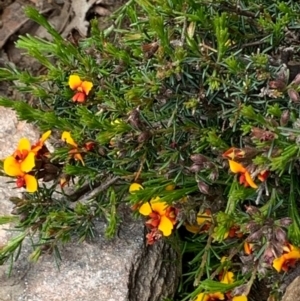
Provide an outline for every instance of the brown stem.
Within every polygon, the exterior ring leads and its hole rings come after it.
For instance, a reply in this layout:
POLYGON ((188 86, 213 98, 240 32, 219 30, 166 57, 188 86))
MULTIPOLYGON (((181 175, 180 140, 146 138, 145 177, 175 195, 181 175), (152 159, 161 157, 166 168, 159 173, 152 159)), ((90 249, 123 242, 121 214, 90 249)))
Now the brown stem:
POLYGON ((212 240, 213 239, 212 235, 215 227, 214 224, 212 224, 209 230, 209 236, 207 240, 206 247, 205 245, 204 252, 202 258, 201 264, 199 270, 199 272, 194 281, 194 286, 198 286, 203 275, 204 271, 205 264, 207 263, 207 259, 209 250, 211 246, 212 240))

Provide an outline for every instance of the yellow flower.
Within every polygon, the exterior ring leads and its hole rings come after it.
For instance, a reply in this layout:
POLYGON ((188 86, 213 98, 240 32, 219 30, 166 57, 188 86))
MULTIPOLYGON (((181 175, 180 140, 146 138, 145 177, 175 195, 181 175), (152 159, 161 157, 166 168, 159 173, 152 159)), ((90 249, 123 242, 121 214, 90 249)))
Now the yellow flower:
POLYGON ((227 151, 222 154, 223 159, 224 158, 233 160, 237 158, 241 158, 240 159, 245 157, 245 152, 244 150, 233 147, 231 147, 231 148, 227 150, 227 151))
POLYGON ((72 99, 75 103, 76 101, 81 103, 85 101, 86 99, 86 97, 89 93, 93 86, 93 83, 88 81, 82 81, 78 75, 70 75, 69 80, 69 85, 72 90, 76 90, 77 91, 75 95, 74 95, 72 99))
POLYGON ((297 260, 300 259, 300 249, 296 247, 291 244, 287 244, 283 249, 283 254, 279 257, 273 260, 273 267, 278 271, 276 272, 284 271, 288 271, 289 267, 294 266, 297 260))
POLYGON ((195 300, 193 301, 213 301, 224 300, 225 298, 224 294, 223 294, 219 292, 214 292, 216 293, 202 293, 198 294, 195 300))
POLYGON ((147 202, 141 205, 139 209, 140 214, 151 217, 150 218, 150 220, 146 222, 147 225, 153 228, 157 228, 162 232, 164 236, 168 236, 172 234, 173 227, 176 222, 176 216, 172 210, 170 211, 171 207, 166 204, 168 203, 162 202, 161 202, 159 197, 151 198, 150 202, 147 202))
POLYGON ((231 171, 236 174, 240 174, 239 182, 245 186, 245 187, 249 186, 256 189, 258 186, 256 185, 251 177, 250 173, 247 170, 243 165, 232 160, 228 160, 229 162, 229 166, 231 171))
POLYGON ((81 154, 80 153, 78 149, 78 146, 73 139, 70 132, 64 131, 62 134, 61 139, 74 148, 70 150, 69 153, 75 160, 77 160, 81 161, 82 164, 85 165, 81 154))
POLYGON ((75 147, 79 147, 78 146, 75 142, 71 136, 71 133, 66 131, 65 130, 62 134, 62 135, 61 139, 67 143, 75 147))
MULTIPOLYGON (((226 271, 222 276, 222 278, 220 282, 226 284, 230 284, 234 283, 235 279, 234 278, 234 273, 230 271, 226 271)), ((248 300, 247 296, 243 295, 238 295, 240 296, 236 296, 232 297, 232 299, 230 298, 231 301, 246 301, 248 300)), ((226 293, 227 298, 229 294, 230 293, 226 293)), ((222 260, 221 261, 222 263, 222 260)))
POLYGON ((27 192, 33 192, 37 190, 37 181, 35 177, 31 175, 27 174, 35 167, 35 153, 31 151, 31 144, 27 138, 22 138, 19 142, 16 150, 12 156, 7 157, 4 161, 3 167, 6 174, 13 177, 17 177, 17 187, 22 187, 26 186, 27 192))
POLYGON ((228 271, 226 272, 222 275, 222 278, 220 282, 223 283, 228 284, 232 284, 234 281, 234 276, 233 272, 228 271))
MULTIPOLYGON (((139 213, 145 216, 149 216, 151 218, 145 222, 149 229, 150 228, 153 234, 158 235, 158 232, 161 231, 165 237, 171 235, 173 228, 176 223, 176 210, 174 207, 170 206, 166 203, 161 201, 159 197, 155 197, 148 202, 143 203, 141 202, 134 206, 135 209, 139 205, 139 213)), ((135 191, 142 190, 143 186, 137 183, 132 183, 129 188, 129 193, 134 193, 135 191)), ((169 191, 176 187, 168 185, 167 187, 169 191)))
POLYGON ((142 185, 141 185, 137 183, 132 183, 129 188, 129 192, 132 193, 136 191, 141 190, 143 189, 142 185))

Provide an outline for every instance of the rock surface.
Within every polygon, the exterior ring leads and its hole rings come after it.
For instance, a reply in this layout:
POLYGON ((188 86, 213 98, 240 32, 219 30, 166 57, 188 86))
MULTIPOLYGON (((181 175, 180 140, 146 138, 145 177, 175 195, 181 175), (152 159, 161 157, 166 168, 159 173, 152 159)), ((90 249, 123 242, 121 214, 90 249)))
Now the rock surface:
MULTIPOLYGON (((75 300, 88 301, 92 300, 119 301, 125 300, 128 292, 128 279, 131 266, 136 259, 137 254, 143 247, 143 228, 140 222, 132 222, 122 227, 117 238, 109 241, 104 238, 105 222, 97 222, 96 227, 97 236, 93 242, 74 243, 68 244, 62 249, 61 255, 63 260, 58 270, 52 255, 44 255, 37 264, 29 263, 28 257, 32 250, 31 245, 27 243, 19 259, 14 265, 11 277, 6 277, 9 269, 9 264, 0 267, 0 281, 1 285, 0 300, 11 301, 36 301, 75 300)), ((33 143, 38 137, 38 133, 33 126, 17 120, 14 112, 8 109, 0 107, 0 158, 4 158, 13 152, 20 138, 27 136, 33 143)), ((9 178, 0 177, 0 215, 10 214, 13 206, 8 199, 19 194, 14 183, 8 184, 9 178)), ((6 225, 0 229, 0 245, 4 245, 9 237, 17 234, 5 230, 6 225)))
MULTIPOLYGON (((8 275, 10 263, 0 266, 0 301, 59 301, 63 300, 74 301, 160 301, 165 297, 172 297, 176 291, 178 280, 178 266, 177 255, 170 246, 161 241, 153 246, 145 247, 143 225, 141 221, 132 221, 126 217, 126 221, 122 224, 116 238, 108 241, 104 236, 106 224, 102 221, 96 221, 95 226, 96 237, 92 242, 68 243, 60 249, 61 260, 59 270, 52 255, 43 255, 36 264, 27 260, 33 249, 28 240, 25 244, 20 256, 14 264, 10 278, 8 275)), ((13 111, 0 107, 0 158, 4 158, 14 151, 21 137, 27 137, 33 142, 37 140, 39 135, 36 129, 31 125, 18 121, 13 111)), ((0 215, 10 215, 13 205, 9 200, 9 196, 19 196, 20 191, 15 189, 15 182, 5 177, 0 177, 0 215)), ((0 248, 7 242, 9 238, 18 234, 18 232, 9 231, 9 225, 0 227, 0 248)))
POLYGON ((5 273, 8 269, 8 265, 1 267, 0 284, 1 282, 0 300, 11 301, 57 301, 66 300, 71 301, 75 300, 88 301, 118 301, 127 300, 128 288, 128 280, 132 265, 137 255, 142 248, 143 242, 141 231, 143 227, 138 223, 125 226, 121 232, 119 238, 109 241, 104 238, 103 231, 105 225, 102 221, 97 224, 98 235, 93 242, 73 243, 68 244, 61 250, 62 261, 58 270, 52 255, 43 255, 38 263, 33 264, 28 261, 29 250, 29 246, 26 247, 18 261, 14 265, 13 274, 8 278, 5 273))
POLYGON ((287 288, 285 293, 282 299, 282 301, 293 301, 300 300, 300 275, 293 280, 293 281, 287 288))

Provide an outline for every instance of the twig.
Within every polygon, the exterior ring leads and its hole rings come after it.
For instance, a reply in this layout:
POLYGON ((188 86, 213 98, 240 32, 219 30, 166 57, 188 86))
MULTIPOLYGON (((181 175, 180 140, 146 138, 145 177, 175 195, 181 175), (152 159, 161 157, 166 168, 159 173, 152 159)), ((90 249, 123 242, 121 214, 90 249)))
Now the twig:
POLYGON ((241 44, 241 48, 243 48, 255 46, 261 45, 267 42, 268 41, 259 40, 261 41, 258 41, 246 43, 242 45, 241 44))
POLYGON ((202 258, 201 264, 199 269, 199 273, 196 277, 194 281, 194 286, 198 286, 203 275, 204 268, 206 263, 207 263, 208 252, 211 246, 212 241, 213 237, 212 236, 215 226, 212 224, 209 230, 209 236, 207 240, 206 247, 205 245, 204 252, 202 258))
POLYGON ((135 175, 134 181, 137 181, 142 171, 144 164, 146 160, 145 155, 144 155, 141 160, 139 169, 138 170, 135 175))
POLYGON ((88 201, 93 199, 94 198, 102 192, 107 189, 113 184, 121 178, 120 176, 116 176, 109 179, 101 185, 97 187, 91 191, 86 193, 80 197, 73 203, 72 203, 70 207, 73 208, 75 208, 76 204, 79 202, 83 204, 87 203, 88 201))
POLYGON ((256 277, 257 270, 258 268, 258 264, 256 264, 251 274, 251 278, 250 279, 247 283, 246 286, 247 284, 247 289, 244 293, 244 295, 246 295, 247 296, 250 292, 252 286, 256 277))

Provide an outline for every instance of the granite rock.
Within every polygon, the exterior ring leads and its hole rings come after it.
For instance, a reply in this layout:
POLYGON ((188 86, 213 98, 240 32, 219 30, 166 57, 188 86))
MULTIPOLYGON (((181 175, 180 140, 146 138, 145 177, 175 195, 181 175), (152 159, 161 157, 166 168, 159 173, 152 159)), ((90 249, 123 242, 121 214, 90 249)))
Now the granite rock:
POLYGON ((300 300, 300 276, 297 276, 287 288, 285 293, 282 299, 282 301, 293 301, 300 300))
MULTIPOLYGON (((117 237, 110 240, 106 239, 104 234, 106 225, 104 221, 99 220, 95 221, 95 231, 96 235, 93 241, 86 241, 79 243, 75 240, 60 247, 60 253, 62 260, 58 267, 52 254, 43 254, 37 263, 33 263, 27 260, 33 249, 29 239, 26 240, 19 257, 14 263, 11 275, 7 277, 10 270, 10 261, 0 267, 0 301, 64 301, 159 301, 166 297, 172 297, 176 290, 178 282, 178 256, 170 246, 162 241, 150 247, 145 247, 143 222, 130 219, 127 213, 124 221, 120 226, 117 237)), ((34 143, 39 138, 39 133, 32 125, 18 121, 13 111, 0 107, 0 158, 4 158, 15 150, 20 138, 27 137, 34 143)), ((15 183, 10 178, 0 177, 0 215, 10 215, 13 205, 9 200, 9 196, 20 196, 20 189, 15 189, 15 183)), ((0 228, 0 248, 13 236, 18 234, 12 225, 5 225, 0 228)))
MULTIPOLYGON (((97 236, 92 242, 70 243, 61 248, 62 261, 58 269, 52 254, 42 256, 38 263, 33 264, 28 261, 28 257, 32 251, 32 247, 27 240, 19 258, 14 264, 11 276, 7 276, 10 262, 0 267, 0 281, 1 285, 0 300, 11 301, 36 301, 75 300, 88 301, 92 300, 119 301, 126 300, 128 288, 127 284, 132 263, 136 260, 136 255, 143 247, 143 228, 141 222, 132 222, 122 225, 118 237, 112 240, 108 240, 104 237, 105 223, 98 220, 95 231, 97 236)), ((0 158, 4 158, 12 153, 17 145, 20 138, 27 137, 33 142, 37 140, 39 133, 32 125, 19 121, 12 110, 0 107, 0 158)), ((0 215, 10 215, 13 205, 9 200, 10 196, 20 196, 20 190, 15 188, 15 184, 10 178, 0 177, 0 215)), ((0 228, 0 246, 5 244, 9 238, 17 234, 8 224, 0 228)))

